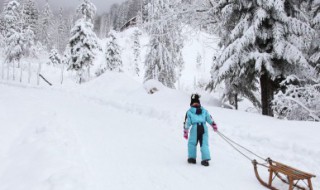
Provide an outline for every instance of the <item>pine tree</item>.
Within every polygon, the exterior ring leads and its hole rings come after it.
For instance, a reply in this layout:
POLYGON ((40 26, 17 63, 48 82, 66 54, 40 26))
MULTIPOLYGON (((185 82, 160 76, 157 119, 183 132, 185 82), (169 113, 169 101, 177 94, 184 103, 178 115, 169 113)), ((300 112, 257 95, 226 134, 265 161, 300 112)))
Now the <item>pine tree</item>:
POLYGON ((32 26, 28 26, 27 28, 23 30, 23 34, 24 44, 25 47, 23 48, 24 50, 24 56, 30 57, 33 56, 34 58, 35 52, 35 34, 33 30, 32 31, 32 26))
POLYGON ((58 22, 57 31, 58 29, 57 34, 58 34, 57 39, 57 47, 59 54, 63 54, 64 50, 65 52, 66 42, 69 35, 69 33, 67 29, 66 22, 64 18, 63 9, 64 8, 60 7, 59 12, 58 19, 57 24, 58 22))
POLYGON ((310 45, 310 40, 314 34, 314 32, 306 21, 297 16, 300 11, 294 1, 285 1, 277 0, 273 1, 265 0, 258 0, 228 1, 220 0, 217 6, 222 26, 222 45, 225 47, 218 59, 219 77, 219 82, 232 78, 231 84, 239 84, 242 90, 242 83, 255 88, 258 83, 255 80, 251 81, 249 79, 258 77, 260 81, 262 112, 265 115, 273 115, 271 107, 274 93, 282 80, 293 73, 299 73, 305 77, 310 66, 305 55, 310 45))
POLYGON ((57 65, 61 64, 62 61, 58 51, 57 49, 53 48, 50 53, 49 56, 49 60, 50 60, 49 64, 56 65, 57 65))
POLYGON ((6 30, 5 25, 4 15, 2 12, 0 15, 0 53, 3 53, 5 45, 5 37, 4 39, 5 33, 5 28, 6 30))
MULTIPOLYGON (((169 21, 168 24, 169 29, 168 34, 167 46, 169 47, 169 51, 171 52, 174 65, 175 65, 176 78, 179 80, 182 71, 184 67, 184 60, 182 54, 182 50, 184 46, 183 41, 184 43, 184 40, 182 34, 182 30, 181 23, 178 18, 177 20, 169 21)), ((174 15, 176 11, 174 10, 178 10, 179 6, 179 4, 171 4, 170 9, 171 10, 169 14, 174 15)))
POLYGON ((148 0, 141 0, 143 1, 142 4, 142 19, 143 23, 148 22, 149 18, 149 16, 150 4, 148 0))
POLYGON ((146 64, 145 81, 152 79, 157 80, 166 86, 170 88, 175 88, 175 83, 177 80, 177 73, 183 65, 183 61, 181 51, 183 43, 182 42, 180 32, 179 25, 168 19, 163 19, 174 12, 173 10, 174 4, 170 4, 170 1, 166 0, 158 0, 152 2, 151 7, 148 11, 150 18, 149 22, 147 23, 149 32, 151 38, 147 55, 145 63, 146 64))
POLYGON ((72 36, 70 40, 68 45, 70 49, 70 55, 68 63, 69 63, 69 70, 73 70, 77 71, 79 84, 80 83, 81 83, 86 79, 90 77, 90 68, 95 57, 95 52, 99 47, 97 40, 96 34, 93 31, 93 27, 92 23, 88 22, 87 21, 83 19, 79 19, 76 23, 74 27, 71 31, 72 36), (85 76, 85 70, 87 70, 87 76, 85 76))
MULTIPOLYGON (((22 28, 20 22, 21 17, 20 12, 20 5, 21 4, 16 1, 10 1, 4 8, 3 15, 5 27, 5 32, 4 30, 5 37, 5 41, 6 47, 5 45, 6 62, 8 63, 7 78, 9 78, 9 64, 11 64, 13 69, 13 73, 12 76, 14 80, 15 78, 15 65, 16 61, 20 66, 20 59, 22 58, 23 52, 23 43, 24 41, 22 32, 22 28)), ((2 72, 3 74, 3 69, 2 72)))
POLYGON ((26 0, 23 7, 23 14, 24 28, 30 27, 31 30, 35 32, 36 32, 37 27, 38 24, 39 12, 34 1, 35 0, 26 0))
POLYGON ((2 34, 1 32, 0 35, 0 54, 2 54, 3 47, 5 46, 5 40, 3 35, 2 34))
POLYGON ((141 32, 139 30, 135 30, 133 36, 133 44, 134 42, 133 46, 134 62, 134 68, 135 72, 137 75, 137 76, 141 75, 138 73, 140 73, 139 64, 141 58, 140 57, 141 51, 141 47, 139 37, 141 36, 141 32))
POLYGON ((84 3, 80 5, 79 11, 83 14, 81 18, 77 21, 75 25, 71 30, 71 38, 67 47, 68 53, 65 53, 70 56, 68 56, 69 70, 73 70, 77 72, 78 82, 81 83, 86 79, 90 78, 90 68, 92 65, 95 58, 95 53, 100 47, 97 40, 98 40, 96 35, 93 31, 93 27, 92 20, 94 16, 95 8, 93 4, 87 0, 84 0, 84 3))
MULTIPOLYGON (((24 40, 23 37, 22 33, 18 31, 11 29, 13 30, 9 30, 9 34, 10 33, 6 38, 6 60, 7 62, 12 64, 13 70, 13 74, 12 76, 14 81, 15 77, 15 67, 16 67, 15 63, 18 63, 16 64, 20 65, 20 61, 23 55, 24 40)), ((8 71, 9 72, 9 68, 8 67, 8 71)), ((8 76, 9 76, 9 74, 8 72, 8 76)))
POLYGON ((0 17, 0 34, 3 35, 5 31, 5 24, 3 16, 3 14, 1 14, 0 17))
POLYGON ((105 53, 106 59, 106 70, 120 72, 122 71, 122 61, 121 57, 120 48, 118 44, 117 45, 117 40, 115 36, 115 32, 113 31, 112 30, 109 34, 109 40, 106 47, 106 55, 105 53))
POLYGON ((316 30, 316 34, 315 39, 314 39, 312 44, 310 60, 313 66, 314 66, 318 73, 319 76, 320 74, 320 2, 312 1, 311 8, 311 23, 312 27, 316 30))
POLYGON ((158 80, 160 82, 166 86, 170 88, 174 88, 174 83, 176 79, 175 76, 175 71, 174 66, 171 61, 170 58, 170 54, 166 47, 165 47, 163 43, 159 43, 158 38, 154 36, 151 40, 149 46, 150 46, 148 52, 145 62, 146 66, 145 76, 144 77, 145 81, 152 79, 158 80))
POLYGON ((12 29, 17 30, 19 27, 18 23, 20 19, 20 3, 19 3, 16 1, 12 1, 8 2, 6 6, 5 6, 2 14, 4 30, 3 33, 5 36, 7 32, 12 29))
POLYGON ((83 0, 83 1, 80 5, 77 10, 77 12, 80 16, 82 18, 86 21, 93 23, 94 22, 94 18, 96 13, 96 9, 97 10, 95 5, 89 0, 83 0))
POLYGON ((53 14, 50 7, 48 0, 46 0, 46 2, 43 11, 39 20, 40 23, 38 28, 39 32, 40 40, 47 48, 49 50, 52 48, 53 44, 52 34, 53 28, 52 30, 53 22, 53 14))

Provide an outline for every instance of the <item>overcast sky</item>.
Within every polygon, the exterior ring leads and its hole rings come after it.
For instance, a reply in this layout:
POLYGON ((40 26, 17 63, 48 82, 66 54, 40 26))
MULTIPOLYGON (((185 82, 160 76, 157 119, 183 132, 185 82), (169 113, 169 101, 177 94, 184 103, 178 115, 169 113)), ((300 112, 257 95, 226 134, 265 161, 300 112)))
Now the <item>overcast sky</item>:
MULTIPOLYGON (((74 8, 74 9, 79 5, 82 0, 49 0, 49 2, 56 11, 61 5, 64 9, 74 8)), ((107 12, 108 12, 111 5, 115 3, 120 3, 126 1, 124 0, 90 0, 96 5, 98 13, 107 12)), ((33 0, 40 6, 42 6, 45 2, 45 0, 33 0)), ((3 3, 8 1, 10 0, 0 0, 1 5, 0 6, 1 8, 3 4, 3 3)))

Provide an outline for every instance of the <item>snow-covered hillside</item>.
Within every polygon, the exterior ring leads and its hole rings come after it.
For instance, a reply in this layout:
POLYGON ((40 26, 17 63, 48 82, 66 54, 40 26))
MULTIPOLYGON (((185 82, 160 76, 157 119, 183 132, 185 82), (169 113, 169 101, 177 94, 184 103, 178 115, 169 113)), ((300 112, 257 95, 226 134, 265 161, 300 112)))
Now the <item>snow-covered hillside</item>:
MULTIPOLYGON (((189 94, 179 91, 168 89, 158 84, 160 91, 152 95, 148 94, 145 86, 133 79, 125 73, 120 74, 108 72, 100 77, 80 86, 42 87, 29 86, 5 81, 0 81, 0 190, 83 190, 128 189, 191 189, 250 190, 264 189, 255 178, 252 164, 232 149, 214 132, 210 131, 210 148, 212 156, 211 166, 207 168, 200 165, 188 165, 186 161, 187 157, 187 142, 182 136, 182 123, 189 104, 189 94)), ((255 151, 259 154, 288 164, 320 176, 320 152, 318 146, 320 142, 318 136, 320 129, 318 123, 284 121, 249 113, 218 108, 212 102, 209 97, 202 96, 202 103, 209 111, 217 123, 221 132, 255 151)), ((320 188, 319 180, 313 180, 315 190, 320 188)), ((284 190, 289 187, 277 182, 284 190)))

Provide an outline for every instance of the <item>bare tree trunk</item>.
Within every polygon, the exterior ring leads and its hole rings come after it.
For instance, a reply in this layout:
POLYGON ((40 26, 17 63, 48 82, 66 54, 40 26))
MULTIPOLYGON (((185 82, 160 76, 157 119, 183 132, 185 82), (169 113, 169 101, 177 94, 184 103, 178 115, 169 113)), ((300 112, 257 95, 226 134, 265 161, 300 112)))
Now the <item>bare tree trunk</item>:
POLYGON ((234 97, 235 109, 238 110, 238 94, 234 94, 234 97))
POLYGON ((274 89, 272 84, 273 82, 265 69, 263 69, 260 78, 261 94, 262 112, 263 115, 272 116, 272 117, 274 116, 273 111, 271 107, 272 106, 272 102, 274 95, 274 89))

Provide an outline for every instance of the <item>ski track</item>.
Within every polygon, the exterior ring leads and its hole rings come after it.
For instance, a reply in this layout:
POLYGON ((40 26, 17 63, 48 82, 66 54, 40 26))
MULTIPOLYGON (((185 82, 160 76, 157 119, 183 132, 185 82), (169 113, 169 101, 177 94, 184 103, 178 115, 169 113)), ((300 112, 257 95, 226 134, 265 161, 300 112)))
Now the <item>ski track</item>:
MULTIPOLYGON (((211 167, 205 168, 199 164, 199 158, 197 165, 190 165, 186 164, 187 143, 182 137, 182 126, 183 116, 186 110, 179 108, 170 109, 166 108, 155 108, 150 105, 140 105, 129 100, 120 102, 90 95, 80 95, 73 91, 65 91, 61 89, 32 89, 15 85, 11 86, 0 83, 1 88, 13 94, 23 94, 23 98, 17 95, 9 97, 1 93, 0 103, 7 101, 5 105, 19 107, 18 115, 25 119, 25 123, 18 120, 13 122, 11 126, 20 128, 6 134, 12 134, 13 138, 2 140, 7 146, 0 147, 0 189, 7 190, 30 190, 67 190, 140 189, 242 189, 251 190, 264 189, 257 181, 254 176, 252 164, 232 149, 214 133, 210 131, 210 148, 212 156, 211 167), (38 107, 28 114, 30 107, 38 107)), ((286 144, 279 140, 271 139, 272 135, 263 136, 261 132, 256 134, 259 129, 253 129, 253 134, 245 129, 242 124, 238 126, 231 120, 226 118, 219 120, 226 111, 210 107, 209 111, 215 113, 214 118, 219 124, 221 130, 237 141, 245 144, 261 154, 268 153, 275 157, 284 158, 288 161, 301 161, 300 165, 311 169, 320 162, 320 151, 303 148, 303 144, 286 144), (314 155, 314 160, 304 163, 303 154, 314 155), (285 156, 291 152, 298 152, 302 154, 291 157, 285 156), (272 147, 270 152, 266 147, 272 147)), ((12 122, 11 114, 17 110, 12 108, 7 114, 11 117, 1 116, 7 123, 12 122)), ((317 182, 313 180, 315 189, 320 186, 317 182)), ((280 184, 284 190, 288 187, 280 184)), ((1 131, 5 131, 2 126, 1 131)))

